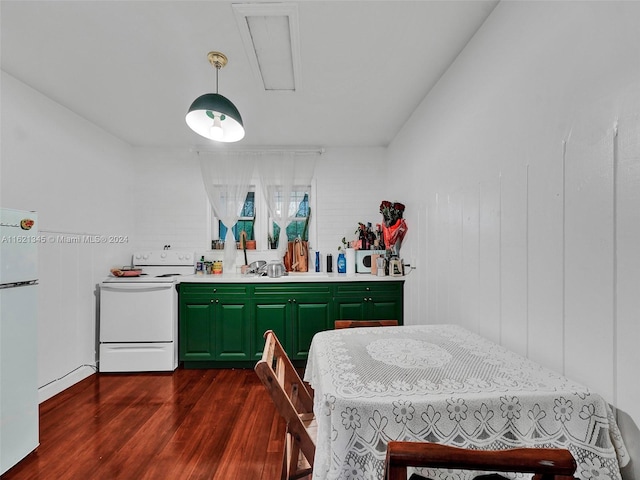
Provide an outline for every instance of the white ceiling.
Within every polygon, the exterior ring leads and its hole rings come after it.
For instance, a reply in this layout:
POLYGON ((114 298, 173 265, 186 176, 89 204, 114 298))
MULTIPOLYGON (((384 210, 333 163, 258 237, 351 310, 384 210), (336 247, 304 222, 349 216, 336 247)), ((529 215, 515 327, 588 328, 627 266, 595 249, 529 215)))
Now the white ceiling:
POLYGON ((247 135, 238 145, 384 146, 388 144, 494 8, 498 0, 444 1, 295 1, 298 11, 300 51, 300 83, 296 92, 267 92, 260 88, 252 70, 230 2, 216 0, 46 1, 4 0, 0 1, 1 69, 133 146, 183 148, 209 143, 191 131, 183 121, 190 103, 201 94, 215 91, 215 71, 207 61, 207 52, 218 49, 229 57, 229 65, 220 71, 219 92, 235 103, 243 118, 247 135))

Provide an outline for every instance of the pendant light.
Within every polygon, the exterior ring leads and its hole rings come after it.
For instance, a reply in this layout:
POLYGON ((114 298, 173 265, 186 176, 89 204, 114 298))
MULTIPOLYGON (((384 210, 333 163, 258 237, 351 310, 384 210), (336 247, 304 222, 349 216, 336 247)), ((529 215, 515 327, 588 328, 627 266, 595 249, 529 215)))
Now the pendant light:
POLYGON ((224 54, 213 51, 208 54, 209 61, 216 70, 216 93, 209 93, 202 95, 195 100, 190 107, 185 119, 187 124, 193 131, 206 138, 221 142, 235 142, 241 140, 245 134, 243 123, 240 113, 232 102, 218 93, 218 71, 227 64, 228 60, 224 54))

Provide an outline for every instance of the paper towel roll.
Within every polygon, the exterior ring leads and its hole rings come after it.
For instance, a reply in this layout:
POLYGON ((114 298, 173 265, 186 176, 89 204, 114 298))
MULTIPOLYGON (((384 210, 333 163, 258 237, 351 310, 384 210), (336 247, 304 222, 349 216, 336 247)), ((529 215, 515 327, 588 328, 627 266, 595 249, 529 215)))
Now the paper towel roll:
POLYGON ((355 266, 356 268, 355 249, 351 248, 347 248, 346 251, 346 274, 349 275, 355 275, 356 271, 355 266))

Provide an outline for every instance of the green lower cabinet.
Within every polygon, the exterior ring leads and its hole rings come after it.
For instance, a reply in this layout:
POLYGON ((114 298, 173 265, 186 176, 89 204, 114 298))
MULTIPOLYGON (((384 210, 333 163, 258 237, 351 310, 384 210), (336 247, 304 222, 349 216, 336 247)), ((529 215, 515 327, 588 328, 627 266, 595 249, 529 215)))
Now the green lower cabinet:
POLYGON ((216 360, 231 361, 238 361, 249 360, 251 356, 250 313, 249 301, 235 298, 229 299, 220 297, 213 300, 215 314, 213 319, 215 335, 215 349, 214 357, 216 360))
POLYGON ((255 286, 253 309, 254 341, 253 358, 258 361, 261 357, 264 344, 264 331, 273 330, 292 360, 299 360, 306 359, 312 338, 315 333, 332 328, 331 302, 332 298, 331 284, 278 284, 280 285, 255 286))
POLYGON ((191 298, 185 301, 180 301, 179 314, 180 318, 179 325, 179 356, 181 361, 207 361, 214 360, 215 356, 214 347, 214 326, 211 303, 208 297, 196 299, 191 298))
POLYGON ((334 320, 397 320, 399 324, 403 324, 403 282, 347 282, 335 286, 334 309, 334 320))
POLYGON ((245 285, 181 284, 179 288, 179 359, 187 366, 203 365, 208 367, 211 363, 217 365, 224 361, 228 365, 251 360, 250 289, 245 285))
POLYGON ((263 298, 253 301, 253 314, 252 318, 253 330, 253 336, 252 359, 256 361, 261 359, 264 346, 264 333, 269 330, 273 330, 277 337, 287 351, 291 341, 290 328, 291 307, 287 297, 277 297, 269 299, 263 298))
POLYGON ((299 295, 293 299, 291 323, 292 327, 292 339, 287 350, 290 354, 292 359, 307 359, 312 338, 316 333, 333 328, 333 324, 331 312, 331 299, 316 296, 310 297, 303 295, 299 295))
POLYGON ((262 355, 265 331, 273 330, 292 360, 302 361, 306 359, 313 336, 318 332, 334 328, 335 319, 361 320, 366 319, 396 319, 402 325, 403 313, 403 281, 386 281, 382 282, 342 282, 251 284, 183 283, 179 285, 179 358, 187 368, 243 367, 252 368, 262 355))

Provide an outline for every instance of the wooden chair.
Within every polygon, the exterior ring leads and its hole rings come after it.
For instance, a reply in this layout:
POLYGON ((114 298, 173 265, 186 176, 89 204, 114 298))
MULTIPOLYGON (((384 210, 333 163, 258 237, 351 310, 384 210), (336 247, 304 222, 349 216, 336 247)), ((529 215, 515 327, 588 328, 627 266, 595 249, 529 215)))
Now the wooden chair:
MULTIPOLYGON (((414 442, 392 441, 388 443, 385 467, 385 480, 407 480, 407 467, 423 467, 498 472, 534 473, 533 480, 573 480, 577 465, 571 453, 565 449, 531 448, 519 448, 499 451, 473 450, 427 442, 414 442)), ((421 479, 425 478, 414 473, 411 479, 421 479)))
POLYGON ((317 426, 313 412, 313 398, 311 392, 301 379, 273 331, 269 330, 264 334, 265 340, 265 346, 261 360, 257 362, 254 370, 269 393, 279 413, 286 422, 285 446, 283 461, 282 479, 290 480, 310 477, 312 472, 315 453, 317 426))
POLYGON ((369 327, 392 326, 398 326, 398 320, 347 320, 336 320, 334 324, 335 329, 349 328, 360 327, 369 327))

